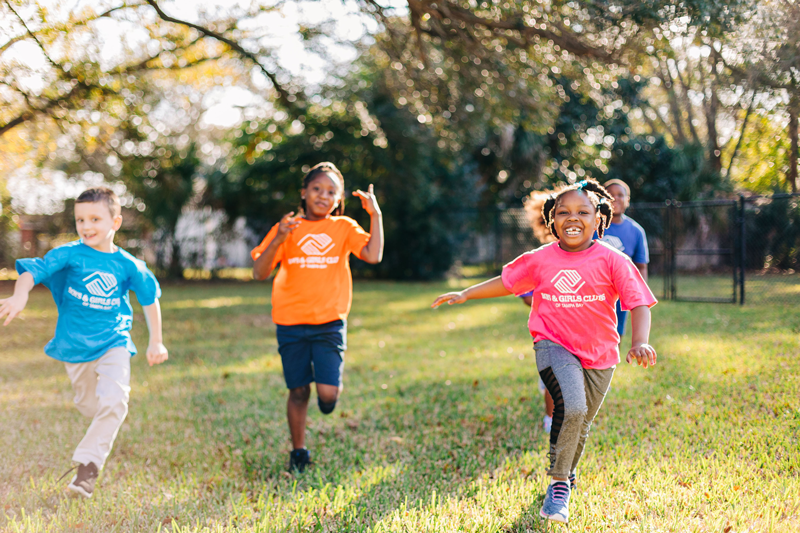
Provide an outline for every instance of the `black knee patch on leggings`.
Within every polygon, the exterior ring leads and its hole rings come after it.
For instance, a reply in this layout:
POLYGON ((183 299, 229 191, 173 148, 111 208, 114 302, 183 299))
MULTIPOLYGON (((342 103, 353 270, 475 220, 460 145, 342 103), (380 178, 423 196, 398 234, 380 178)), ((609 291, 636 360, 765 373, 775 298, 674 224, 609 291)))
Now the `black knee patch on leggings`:
POLYGON ((551 367, 548 367, 540 371, 540 376, 551 396, 553 400, 554 406, 550 436, 550 441, 551 445, 555 446, 564 420, 564 401, 560 386, 556 377, 551 367))
POLYGON ((318 404, 320 411, 324 414, 329 414, 333 412, 336 406, 336 400, 330 403, 324 402, 318 397, 318 404))

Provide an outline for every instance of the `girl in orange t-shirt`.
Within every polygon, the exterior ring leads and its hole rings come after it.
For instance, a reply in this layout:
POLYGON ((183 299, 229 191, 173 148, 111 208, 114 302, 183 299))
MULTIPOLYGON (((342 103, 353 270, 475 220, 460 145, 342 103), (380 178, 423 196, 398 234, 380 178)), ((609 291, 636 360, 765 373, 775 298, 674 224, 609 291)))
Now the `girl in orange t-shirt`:
POLYGON ((367 192, 359 190, 354 192, 371 218, 370 233, 365 232, 353 219, 343 216, 344 177, 333 163, 323 162, 313 167, 304 177, 300 214, 288 213, 268 233, 260 245, 252 250, 254 278, 263 281, 280 263, 280 269, 274 280, 272 298, 272 316, 277 328, 278 347, 289 394, 287 404, 287 415, 293 448, 290 454, 290 470, 302 473, 310 462, 310 455, 305 446, 305 430, 311 382, 316 382, 319 409, 327 415, 333 411, 342 389, 342 375, 346 345, 346 320, 352 300, 352 279, 348 260, 351 253, 370 264, 380 263, 383 253, 383 236, 382 215, 371 184, 367 192))

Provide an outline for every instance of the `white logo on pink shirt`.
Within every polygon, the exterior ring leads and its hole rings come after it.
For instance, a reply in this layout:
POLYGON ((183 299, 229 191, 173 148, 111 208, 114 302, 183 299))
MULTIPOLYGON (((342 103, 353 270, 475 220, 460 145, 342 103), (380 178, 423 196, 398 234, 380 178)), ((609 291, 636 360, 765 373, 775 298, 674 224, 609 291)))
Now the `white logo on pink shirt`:
POLYGON ((333 248, 334 244, 332 238, 326 234, 308 234, 301 239, 298 245, 305 254, 309 256, 321 256, 326 254, 333 248))
POLYGON ((564 294, 574 294, 578 292, 585 283, 577 271, 573 270, 560 270, 551 280, 551 282, 558 291, 564 294))

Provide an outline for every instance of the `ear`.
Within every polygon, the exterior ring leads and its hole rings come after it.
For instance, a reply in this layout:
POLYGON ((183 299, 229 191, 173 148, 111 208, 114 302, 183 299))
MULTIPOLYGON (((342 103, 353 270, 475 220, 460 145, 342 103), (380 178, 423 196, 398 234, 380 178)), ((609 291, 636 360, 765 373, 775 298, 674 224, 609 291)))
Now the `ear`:
POLYGON ((123 219, 122 214, 115 216, 113 224, 113 228, 115 232, 120 230, 123 219))

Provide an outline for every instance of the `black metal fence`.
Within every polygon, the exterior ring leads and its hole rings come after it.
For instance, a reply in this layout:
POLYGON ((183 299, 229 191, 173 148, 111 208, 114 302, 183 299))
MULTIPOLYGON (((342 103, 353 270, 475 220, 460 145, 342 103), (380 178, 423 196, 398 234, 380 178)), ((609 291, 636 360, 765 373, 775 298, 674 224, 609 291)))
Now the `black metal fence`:
MULTIPOLYGON (((672 201, 633 204, 626 213, 645 229, 650 252, 649 285, 660 300, 729 303, 772 303, 782 305, 800 305, 800 193, 769 196, 741 196, 737 199, 686 202, 672 201)), ((522 208, 480 213, 459 261, 464 265, 497 272, 502 265, 520 254, 541 244, 534 236, 526 213, 522 208)))

